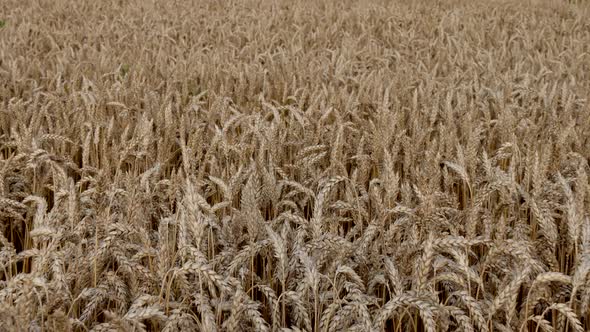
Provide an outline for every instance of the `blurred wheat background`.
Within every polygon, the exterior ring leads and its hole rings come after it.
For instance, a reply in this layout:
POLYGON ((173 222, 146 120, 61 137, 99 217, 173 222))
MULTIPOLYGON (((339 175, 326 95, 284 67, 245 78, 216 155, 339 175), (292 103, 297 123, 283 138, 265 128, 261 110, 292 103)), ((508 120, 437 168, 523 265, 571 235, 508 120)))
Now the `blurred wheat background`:
POLYGON ((0 331, 584 331, 590 329, 590 105, 590 17, 587 8, 554 1, 327 1, 242 0, 238 1, 44 0, 1 0, 0 15, 0 331))

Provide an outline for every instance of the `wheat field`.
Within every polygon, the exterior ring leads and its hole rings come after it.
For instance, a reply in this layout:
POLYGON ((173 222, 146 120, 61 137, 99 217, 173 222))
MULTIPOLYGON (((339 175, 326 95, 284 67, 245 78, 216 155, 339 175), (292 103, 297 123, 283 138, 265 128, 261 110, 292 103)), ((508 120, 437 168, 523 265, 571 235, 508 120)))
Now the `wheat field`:
POLYGON ((590 331, 590 15, 587 7, 556 1, 514 1, 242 0, 228 1, 80 0, 1 0, 0 11, 0 331, 590 331))

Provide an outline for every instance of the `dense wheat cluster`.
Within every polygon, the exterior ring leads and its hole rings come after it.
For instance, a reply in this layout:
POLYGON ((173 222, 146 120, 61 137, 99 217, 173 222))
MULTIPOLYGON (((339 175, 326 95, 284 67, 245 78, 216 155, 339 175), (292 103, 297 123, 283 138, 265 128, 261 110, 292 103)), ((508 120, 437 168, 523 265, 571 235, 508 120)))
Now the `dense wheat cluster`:
POLYGON ((201 1, 97 1, 1 0, 0 9, 0 331, 582 331, 590 329, 590 101, 590 16, 585 9, 562 2, 452 1, 285 1, 281 0, 201 1))

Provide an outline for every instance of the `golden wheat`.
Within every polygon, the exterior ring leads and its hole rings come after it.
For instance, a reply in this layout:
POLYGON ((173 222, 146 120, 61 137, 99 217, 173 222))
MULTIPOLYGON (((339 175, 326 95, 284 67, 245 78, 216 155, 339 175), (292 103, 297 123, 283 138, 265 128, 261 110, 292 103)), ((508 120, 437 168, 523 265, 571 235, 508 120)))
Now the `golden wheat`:
POLYGON ((310 1, 265 0, 93 1, 5 0, 0 2, 0 331, 492 331, 582 331, 590 329, 590 30, 588 5, 548 0, 528 1, 310 1))

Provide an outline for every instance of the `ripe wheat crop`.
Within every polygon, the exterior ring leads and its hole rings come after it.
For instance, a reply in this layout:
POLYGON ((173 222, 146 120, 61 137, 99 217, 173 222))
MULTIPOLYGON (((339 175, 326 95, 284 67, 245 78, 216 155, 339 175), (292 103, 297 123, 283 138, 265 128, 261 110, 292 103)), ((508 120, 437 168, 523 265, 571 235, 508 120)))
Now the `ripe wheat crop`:
POLYGON ((590 16, 587 6, 558 1, 248 0, 223 1, 87 0, 1 0, 0 13, 0 331, 586 331, 590 329, 590 16))

